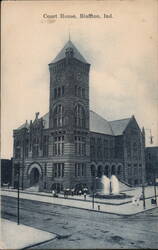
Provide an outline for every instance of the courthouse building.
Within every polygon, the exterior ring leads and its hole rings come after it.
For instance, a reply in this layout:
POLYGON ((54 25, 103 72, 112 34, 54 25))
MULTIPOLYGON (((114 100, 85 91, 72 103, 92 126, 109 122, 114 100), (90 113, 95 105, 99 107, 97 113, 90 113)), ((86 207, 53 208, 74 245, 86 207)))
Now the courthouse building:
POLYGON ((120 181, 132 185, 140 185, 145 177, 145 158, 144 154, 145 144, 145 138, 144 129, 141 131, 134 116, 124 119, 112 121, 108 121, 93 111, 89 109, 89 77, 90 65, 77 49, 71 41, 69 40, 53 61, 49 63, 50 83, 49 112, 41 117, 36 112, 35 119, 25 123, 21 126, 13 131, 14 143, 13 168, 13 185, 17 186, 18 166, 20 166, 20 184, 23 189, 33 186, 38 186, 40 190, 44 190, 48 191, 54 189, 61 190, 68 188, 87 187, 91 190, 97 176, 97 181, 104 174, 108 176, 116 175, 120 181))

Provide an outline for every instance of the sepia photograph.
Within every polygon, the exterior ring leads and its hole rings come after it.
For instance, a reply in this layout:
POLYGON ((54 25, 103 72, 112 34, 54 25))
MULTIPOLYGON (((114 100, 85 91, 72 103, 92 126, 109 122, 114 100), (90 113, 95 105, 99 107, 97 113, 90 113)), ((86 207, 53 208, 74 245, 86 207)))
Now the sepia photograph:
POLYGON ((136 0, 112 0, 91 1, 86 0, 36 1, 5 1, 1 2, 1 207, 0 230, 0 249, 149 249, 158 249, 158 88, 158 0, 136 0))

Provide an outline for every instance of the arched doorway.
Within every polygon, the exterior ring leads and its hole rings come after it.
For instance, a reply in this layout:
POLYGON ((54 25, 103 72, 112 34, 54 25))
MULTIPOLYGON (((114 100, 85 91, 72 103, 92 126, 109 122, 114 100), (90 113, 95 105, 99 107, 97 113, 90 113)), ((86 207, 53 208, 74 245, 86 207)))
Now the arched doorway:
POLYGON ((114 165, 112 165, 111 171, 111 175, 115 175, 116 173, 116 166, 114 165))
POLYGON ((119 165, 117 169, 117 175, 120 176, 121 174, 121 165, 119 165))
POLYGON ((38 185, 40 180, 42 176, 42 171, 41 166, 37 163, 33 163, 29 166, 27 176, 28 174, 29 186, 31 187, 36 186, 40 186, 38 185))
POLYGON ((104 169, 104 176, 105 174, 108 178, 109 174, 109 166, 107 164, 104 169))
POLYGON ((103 169, 101 165, 99 165, 97 169, 97 177, 100 178, 102 177, 103 173, 103 169))
POLYGON ((33 168, 30 173, 30 186, 36 185, 39 181, 40 174, 38 169, 37 168, 33 168))

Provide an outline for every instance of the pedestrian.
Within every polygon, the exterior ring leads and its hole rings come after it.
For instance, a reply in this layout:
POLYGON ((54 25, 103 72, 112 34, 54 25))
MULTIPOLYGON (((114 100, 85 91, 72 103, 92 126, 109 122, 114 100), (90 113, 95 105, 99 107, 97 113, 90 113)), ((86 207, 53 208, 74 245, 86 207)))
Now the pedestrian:
POLYGON ((64 189, 64 198, 66 198, 66 191, 64 189))
POLYGON ((53 191, 52 189, 52 195, 54 198, 55 193, 54 189, 53 191))
POLYGON ((86 193, 84 193, 84 200, 86 200, 86 193))
POLYGON ((83 191, 79 190, 79 194, 81 197, 82 192, 83 191))

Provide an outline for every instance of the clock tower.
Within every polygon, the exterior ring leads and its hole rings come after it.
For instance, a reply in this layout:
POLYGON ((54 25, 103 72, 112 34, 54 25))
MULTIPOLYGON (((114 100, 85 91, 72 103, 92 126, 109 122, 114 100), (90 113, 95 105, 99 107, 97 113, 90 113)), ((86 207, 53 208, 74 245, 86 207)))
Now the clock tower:
POLYGON ((49 127, 51 134, 50 155, 52 153, 54 177, 54 182, 61 183, 64 188, 71 188, 83 186, 89 186, 90 176, 90 155, 89 122, 89 72, 90 66, 71 41, 69 40, 53 61, 49 64, 50 78, 50 90, 49 113, 49 127))

